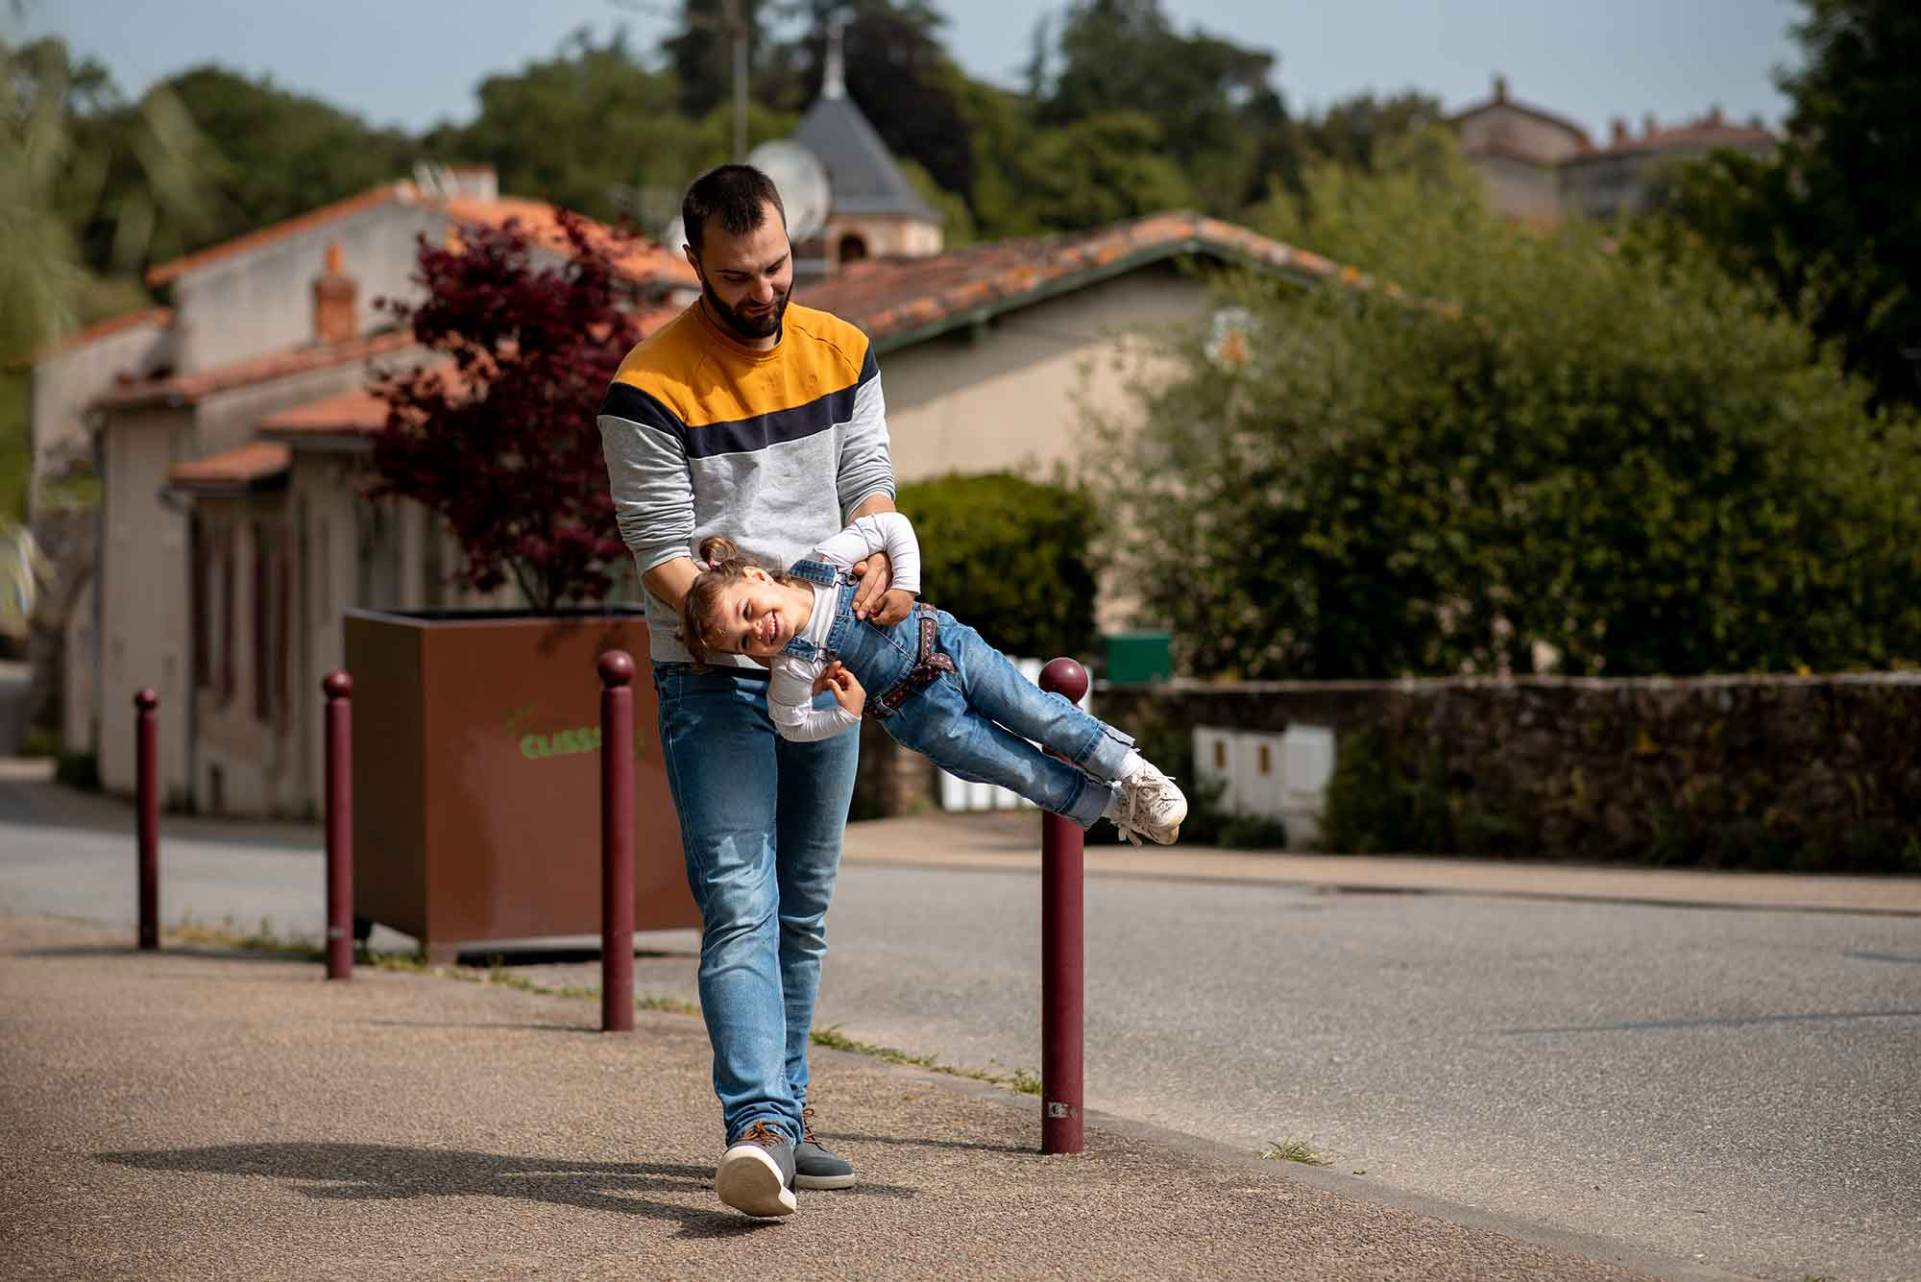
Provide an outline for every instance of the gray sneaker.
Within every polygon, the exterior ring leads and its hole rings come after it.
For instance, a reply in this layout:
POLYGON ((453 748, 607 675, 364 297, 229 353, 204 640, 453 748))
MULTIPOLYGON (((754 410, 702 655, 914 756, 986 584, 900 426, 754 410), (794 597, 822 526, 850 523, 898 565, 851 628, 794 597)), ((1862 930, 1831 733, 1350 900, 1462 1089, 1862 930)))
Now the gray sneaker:
POLYGON ((819 1141, 812 1128, 811 1121, 814 1111, 810 1105, 803 1108, 803 1137, 795 1152, 796 1187, 810 1190, 841 1189, 852 1187, 856 1181, 854 1170, 850 1162, 828 1151, 819 1141))
POLYGON ((767 1121, 754 1121, 725 1151, 716 1172, 715 1185, 720 1201, 753 1217, 779 1217, 791 1214, 798 1208, 793 1189, 796 1169, 794 1144, 767 1121))

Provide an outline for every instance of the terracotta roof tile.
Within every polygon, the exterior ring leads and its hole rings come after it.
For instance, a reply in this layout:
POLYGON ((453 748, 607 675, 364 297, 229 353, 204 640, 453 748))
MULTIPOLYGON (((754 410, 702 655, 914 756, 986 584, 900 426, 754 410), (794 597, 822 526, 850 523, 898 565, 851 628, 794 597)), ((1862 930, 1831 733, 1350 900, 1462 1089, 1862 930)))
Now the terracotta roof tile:
POLYGON ((293 438, 321 435, 369 434, 380 430, 386 424, 387 403, 364 389, 354 389, 270 415, 261 421, 260 430, 271 435, 293 438))
POLYGON ((274 442, 257 441, 173 466, 168 471, 168 483, 175 488, 204 491, 252 490, 267 487, 284 479, 290 469, 291 451, 286 445, 274 442))
POLYGON ((405 349, 415 343, 410 331, 390 331, 341 343, 290 349, 188 374, 132 382, 113 389, 96 402, 101 408, 126 409, 157 405, 173 406, 194 404, 211 395, 298 374, 328 368, 405 349))
POLYGON ((1629 137, 1597 151, 1571 160, 1576 161, 1602 156, 1611 156, 1641 152, 1657 152, 1681 149, 1711 148, 1720 146, 1771 145, 1778 142, 1776 135, 1766 128, 1699 120, 1680 125, 1654 128, 1653 132, 1629 137))
POLYGON ((34 350, 30 363, 37 363, 57 354, 78 348, 148 322, 153 322, 163 329, 172 325, 174 313, 171 308, 152 307, 124 313, 102 320, 46 343, 34 350))
MULTIPOLYGON (((1244 228, 1187 211, 1157 214, 1080 233, 1014 239, 967 247, 927 258, 867 260, 844 274, 805 288, 799 295, 805 303, 837 313, 881 341, 919 332, 974 312, 1005 310, 1039 294, 1070 286, 1077 277, 1099 278, 1131 262, 1147 263, 1189 252, 1252 262, 1265 267, 1323 279, 1336 275, 1335 264, 1244 228)), ((1341 279, 1363 286, 1369 282, 1352 270, 1341 279)))
MULTIPOLYGON (((507 195, 491 199, 463 196, 439 198, 425 197, 411 181, 387 183, 149 269, 146 278, 150 286, 162 285, 184 274, 391 201, 441 209, 457 221, 498 227, 511 218, 519 218, 537 243, 554 249, 563 243, 552 203, 507 195)), ((619 260, 619 266, 631 279, 693 284, 696 278, 683 257, 637 238, 619 260)), ((611 230, 591 221, 611 238, 611 230)))

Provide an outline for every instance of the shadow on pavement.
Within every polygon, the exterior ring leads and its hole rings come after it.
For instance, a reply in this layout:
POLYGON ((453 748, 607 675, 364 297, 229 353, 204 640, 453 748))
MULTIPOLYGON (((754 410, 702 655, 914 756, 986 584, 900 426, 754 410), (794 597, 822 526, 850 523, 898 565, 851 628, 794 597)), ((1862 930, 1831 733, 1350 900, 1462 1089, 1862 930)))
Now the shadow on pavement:
MULTIPOLYGON (((638 1196, 650 1192, 692 1193, 711 1198, 712 1166, 683 1164, 575 1162, 464 1151, 346 1143, 273 1143, 97 1154, 95 1159, 144 1170, 274 1178, 293 1182, 298 1191, 312 1198, 343 1200, 405 1199, 434 1196, 490 1196, 636 1215, 678 1223, 680 1237, 729 1237, 770 1223, 720 1209, 698 1209, 638 1196)), ((917 1191, 896 1186, 865 1185, 835 1196, 914 1197, 917 1191)))
POLYGON ((970 1141, 942 1140, 904 1136, 883 1136, 846 1132, 833 1132, 822 1130, 817 1133, 826 1139, 851 1143, 959 1149, 983 1152, 994 1152, 1025 1156, 1037 1156, 1039 1149, 1029 1146, 994 1144, 970 1141))

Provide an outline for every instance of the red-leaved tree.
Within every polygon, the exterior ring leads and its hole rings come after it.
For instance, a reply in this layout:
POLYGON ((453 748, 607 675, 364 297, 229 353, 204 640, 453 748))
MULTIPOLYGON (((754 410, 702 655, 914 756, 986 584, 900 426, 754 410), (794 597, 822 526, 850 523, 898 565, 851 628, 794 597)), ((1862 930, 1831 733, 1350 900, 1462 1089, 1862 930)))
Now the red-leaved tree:
POLYGON ((426 290, 421 302, 383 300, 379 305, 441 359, 375 378, 371 389, 389 406, 386 425, 374 441, 372 497, 412 498, 445 519, 463 551, 453 582, 488 592, 512 579, 536 611, 602 600, 614 584, 610 569, 626 552, 618 537, 595 420, 596 409, 621 359, 639 337, 637 318, 624 303, 615 265, 626 238, 564 211, 558 216, 566 258, 556 263, 515 219, 498 228, 470 226, 445 247, 420 239, 414 280, 426 290))

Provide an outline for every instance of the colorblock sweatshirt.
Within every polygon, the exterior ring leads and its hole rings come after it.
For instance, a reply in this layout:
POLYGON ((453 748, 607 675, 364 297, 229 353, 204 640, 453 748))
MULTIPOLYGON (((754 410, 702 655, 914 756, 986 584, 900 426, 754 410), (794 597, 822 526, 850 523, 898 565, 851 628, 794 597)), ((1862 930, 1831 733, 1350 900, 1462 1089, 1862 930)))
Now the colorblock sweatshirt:
MULTIPOLYGON (((678 557, 692 557, 702 539, 717 534, 732 538, 747 555, 773 567, 786 567, 845 527, 853 510, 873 495, 895 495, 880 377, 867 337, 854 326, 827 313, 790 303, 777 344, 764 352, 746 346, 715 325, 698 301, 629 352, 608 390, 598 417, 618 527, 642 574, 678 557)), ((654 662, 690 662, 673 610, 649 593, 645 600, 654 662)), ((762 669, 743 656, 714 656, 715 663, 762 669)))

